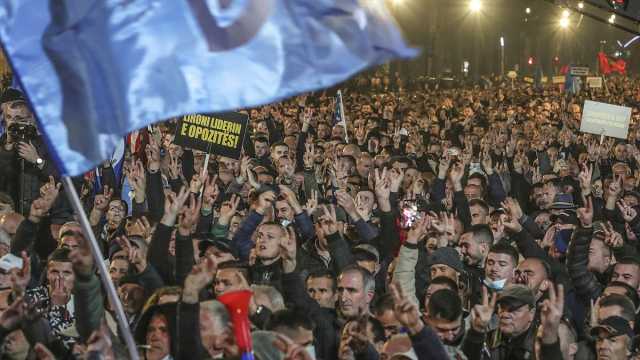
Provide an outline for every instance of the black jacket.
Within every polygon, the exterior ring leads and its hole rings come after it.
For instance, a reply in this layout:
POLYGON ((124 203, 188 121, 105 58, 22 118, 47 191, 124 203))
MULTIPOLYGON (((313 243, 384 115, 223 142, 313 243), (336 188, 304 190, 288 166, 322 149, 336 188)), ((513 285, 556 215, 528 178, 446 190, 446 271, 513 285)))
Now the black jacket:
POLYGON ((589 245, 593 235, 593 229, 579 227, 574 231, 572 240, 569 245, 567 260, 567 268, 572 282, 578 297, 583 299, 588 302, 589 299, 596 299, 601 294, 604 285, 600 283, 595 275, 587 269, 589 245))

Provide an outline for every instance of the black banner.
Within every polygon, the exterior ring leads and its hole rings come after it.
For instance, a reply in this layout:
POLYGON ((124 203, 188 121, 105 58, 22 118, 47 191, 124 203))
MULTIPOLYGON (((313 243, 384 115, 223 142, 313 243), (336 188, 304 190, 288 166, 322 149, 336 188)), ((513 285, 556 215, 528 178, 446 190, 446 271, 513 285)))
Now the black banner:
POLYGON ((241 151, 248 124, 248 116, 241 113, 230 112, 226 113, 206 114, 191 114, 183 116, 177 125, 174 143, 182 146, 232 158, 239 159, 241 155, 241 151))

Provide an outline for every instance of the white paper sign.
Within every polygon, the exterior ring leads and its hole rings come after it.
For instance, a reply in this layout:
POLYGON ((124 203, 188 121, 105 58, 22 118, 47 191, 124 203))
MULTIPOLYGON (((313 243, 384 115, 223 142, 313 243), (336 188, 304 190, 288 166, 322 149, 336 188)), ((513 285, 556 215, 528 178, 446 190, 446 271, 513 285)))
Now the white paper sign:
POLYGON ((603 85, 602 81, 602 77, 587 77, 587 81, 588 87, 593 88, 602 88, 603 85))
POLYGON ((630 119, 632 109, 630 108, 587 100, 586 99, 583 110, 580 131, 593 134, 602 135, 624 139, 627 138, 630 119))

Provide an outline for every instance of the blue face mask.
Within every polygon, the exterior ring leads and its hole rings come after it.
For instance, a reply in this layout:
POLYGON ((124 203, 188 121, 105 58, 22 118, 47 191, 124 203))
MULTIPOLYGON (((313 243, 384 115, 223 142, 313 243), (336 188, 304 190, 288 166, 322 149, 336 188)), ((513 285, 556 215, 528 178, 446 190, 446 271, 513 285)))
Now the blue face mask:
POLYGON ((499 291, 503 289, 505 287, 507 279, 496 280, 494 281, 487 278, 485 278, 484 281, 485 285, 491 289, 499 291))

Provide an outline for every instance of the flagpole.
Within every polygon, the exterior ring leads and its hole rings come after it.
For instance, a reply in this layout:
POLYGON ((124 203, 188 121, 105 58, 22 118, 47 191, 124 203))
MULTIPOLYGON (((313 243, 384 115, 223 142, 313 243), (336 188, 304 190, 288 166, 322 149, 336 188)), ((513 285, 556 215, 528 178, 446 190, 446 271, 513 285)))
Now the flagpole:
POLYGON ((135 360, 140 360, 133 337, 130 330, 124 310, 105 264, 101 250, 93 232, 88 218, 85 212, 77 192, 70 177, 65 176, 61 179, 65 187, 67 196, 76 214, 78 215, 79 221, 89 245, 102 282, 106 290, 108 298, 115 309, 116 318, 128 349, 130 359, 135 360))
POLYGON ((348 133, 347 126, 346 115, 344 111, 343 101, 342 97, 342 93, 341 90, 338 90, 339 100, 340 113, 341 113, 343 124, 345 133, 345 137, 346 143, 349 143, 348 133))

